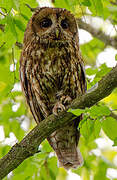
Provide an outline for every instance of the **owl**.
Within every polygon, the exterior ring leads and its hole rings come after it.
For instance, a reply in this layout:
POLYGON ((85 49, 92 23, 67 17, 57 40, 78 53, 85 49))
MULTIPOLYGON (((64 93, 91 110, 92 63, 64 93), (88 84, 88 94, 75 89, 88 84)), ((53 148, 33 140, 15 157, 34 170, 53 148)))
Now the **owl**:
MULTIPOLYGON (((44 7, 36 9, 27 26, 24 36, 23 48, 20 59, 20 75, 21 85, 31 112, 36 122, 39 123, 51 114, 58 115, 58 112, 65 110, 67 106, 71 103, 73 99, 85 93, 86 87, 85 75, 83 62, 79 47, 79 43, 78 30, 76 22, 74 15, 65 9, 59 8, 53 8, 44 7)), ((67 125, 57 130, 50 135, 47 139, 49 143, 53 149, 55 151, 59 161, 59 166, 66 168, 64 169, 76 168, 82 164, 83 160, 80 152, 77 148, 78 143, 80 135, 78 128, 79 123, 82 118, 81 115, 67 125)))

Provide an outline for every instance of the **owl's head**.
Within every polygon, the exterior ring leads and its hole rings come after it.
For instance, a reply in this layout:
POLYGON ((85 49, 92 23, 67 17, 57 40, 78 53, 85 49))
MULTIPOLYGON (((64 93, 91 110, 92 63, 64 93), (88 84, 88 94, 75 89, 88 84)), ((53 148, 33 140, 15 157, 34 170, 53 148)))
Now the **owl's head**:
POLYGON ((31 19, 29 24, 30 24, 31 31, 36 34, 39 38, 43 39, 47 39, 51 41, 56 40, 69 40, 74 39, 77 34, 78 37, 78 33, 76 21, 74 17, 70 12, 65 9, 59 8, 54 8, 42 7, 44 8, 39 8, 39 10, 36 10, 36 11, 33 15, 31 19))

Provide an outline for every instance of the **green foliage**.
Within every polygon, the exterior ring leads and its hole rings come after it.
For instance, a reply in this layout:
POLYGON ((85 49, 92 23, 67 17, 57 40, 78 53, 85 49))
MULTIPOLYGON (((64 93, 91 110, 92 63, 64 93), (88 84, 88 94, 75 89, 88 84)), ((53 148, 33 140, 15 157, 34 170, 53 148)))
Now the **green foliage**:
MULTIPOLYGON (((0 25, 4 26, 0 30, 0 126, 3 126, 5 137, 3 141, 0 141, 0 158, 6 154, 10 149, 11 145, 8 144, 6 140, 10 139, 11 131, 19 142, 35 125, 24 98, 20 89, 13 90, 14 86, 18 87, 19 79, 19 61, 21 50, 16 46, 16 42, 22 43, 25 29, 28 22, 32 14, 29 8, 24 4, 28 3, 32 8, 39 6, 36 0, 0 0, 0 25), (23 128, 23 123, 28 125, 26 129, 23 128)), ((117 169, 117 166, 113 162, 113 160, 117 154, 114 149, 100 149, 95 140, 98 138, 104 138, 105 136, 109 138, 113 141, 113 146, 117 146, 117 122, 111 115, 110 109, 117 109, 117 90, 115 90, 111 95, 89 109, 87 108, 83 110, 79 109, 75 110, 72 109, 68 110, 78 116, 83 113, 84 117, 80 123, 78 128, 79 128, 81 135, 79 146, 84 159, 84 166, 72 171, 80 176, 84 180, 90 180, 91 175, 94 180, 104 179, 103 180, 108 179, 106 173, 108 168, 113 168, 117 169), (100 151, 100 155, 96 155, 93 151, 98 149, 100 151)), ((57 168, 57 159, 52 149, 46 140, 38 147, 41 152, 26 160, 17 168, 14 170, 10 179, 15 180, 20 179, 25 180, 29 180, 33 179, 37 180, 66 180, 67 172, 62 168, 57 168)), ((54 6, 69 9, 76 17, 84 17, 85 13, 92 18, 95 17, 99 17, 103 20, 109 20, 113 25, 113 26, 117 24, 117 7, 111 3, 117 1, 93 0, 55 0, 54 6), (90 10, 90 13, 86 10, 90 10)), ((103 64, 96 68, 96 59, 99 53, 105 49, 106 45, 105 43, 92 36, 92 40, 81 45, 81 49, 84 61, 88 68, 86 68, 87 80, 87 87, 90 88, 106 74, 112 69, 103 64)), ((117 60, 117 55, 115 55, 115 59, 117 60)))
POLYGON ((116 132, 117 126, 117 122, 114 118, 110 117, 107 117, 102 123, 102 127, 104 131, 110 139, 115 140, 116 140, 117 136, 117 130, 116 132))
POLYGON ((104 50, 104 43, 101 41, 95 38, 92 39, 92 40, 87 43, 86 43, 82 45, 81 46, 81 50, 83 54, 83 58, 86 60, 84 61, 90 65, 95 65, 95 58, 100 52, 104 50))

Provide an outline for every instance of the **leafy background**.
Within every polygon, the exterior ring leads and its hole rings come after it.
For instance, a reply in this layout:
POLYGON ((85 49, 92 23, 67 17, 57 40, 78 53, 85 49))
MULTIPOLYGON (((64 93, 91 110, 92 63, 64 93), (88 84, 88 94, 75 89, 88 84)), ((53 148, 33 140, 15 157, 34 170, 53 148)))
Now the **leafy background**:
MULTIPOLYGON (((0 157, 4 156, 15 142, 20 140, 36 125, 31 115, 21 91, 19 79, 19 61, 21 50, 17 45, 23 42, 23 37, 26 25, 32 14, 31 10, 25 5, 26 3, 33 7, 37 7, 39 3, 35 0, 1 0, 0 3, 0 157)), ((117 179, 117 176, 113 177, 114 173, 113 172, 109 178, 108 171, 117 172, 117 117, 112 117, 112 112, 116 115, 117 109, 117 89, 115 89, 112 94, 91 108, 83 111, 85 115, 79 126, 81 134, 79 145, 81 151, 84 159, 84 163, 82 167, 72 171, 72 172, 79 175, 83 180, 95 179, 94 180, 104 179, 102 180, 111 179, 117 179)), ((57 163, 57 159, 52 149, 46 140, 40 146, 41 151, 42 152, 26 160, 16 169, 5 178, 14 180, 18 179, 27 180, 35 179, 42 180, 67 180, 69 172, 67 172, 62 168, 58 168, 57 163)), ((53 4, 56 7, 61 7, 69 10, 78 18, 83 18, 87 16, 93 19, 96 17, 100 18, 103 22, 108 20, 112 25, 113 29, 116 29, 117 19, 117 2, 113 0, 61 0, 55 0, 53 4)), ((92 36, 92 39, 85 43, 81 44, 81 49, 84 60, 85 61, 87 78, 88 89, 94 85, 103 76, 112 69, 105 64, 96 65, 97 56, 108 46, 100 40, 92 36)), ((74 114, 79 115, 79 110, 71 110, 74 114)))

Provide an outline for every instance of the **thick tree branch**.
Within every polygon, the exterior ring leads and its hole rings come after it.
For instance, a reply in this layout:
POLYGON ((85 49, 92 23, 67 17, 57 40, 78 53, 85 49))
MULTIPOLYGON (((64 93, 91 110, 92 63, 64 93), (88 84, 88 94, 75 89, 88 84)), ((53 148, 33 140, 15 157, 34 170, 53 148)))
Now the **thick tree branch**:
POLYGON ((107 45, 109 45, 115 48, 117 48, 117 36, 115 37, 110 37, 110 36, 105 34, 104 32, 99 29, 97 29, 93 27, 89 24, 86 23, 80 19, 77 19, 77 21, 79 28, 83 29, 87 31, 93 35, 91 36, 93 36, 99 39, 105 43, 107 45))
MULTIPOLYGON (((51 133, 55 131, 55 130, 64 126, 73 120, 76 116, 69 112, 61 112, 58 116, 52 115, 51 115, 34 128, 29 134, 27 134, 21 142, 14 145, 11 149, 0 161, 0 176, 1 180, 4 177, 18 166, 27 158, 33 155, 37 152, 38 152, 38 147, 44 139, 48 137, 51 133)), ((77 108, 82 109, 93 106, 96 103, 110 94, 117 86, 117 66, 116 66, 93 87, 85 94, 82 96, 74 100, 71 105, 70 108, 75 109, 77 108)))

